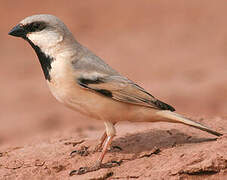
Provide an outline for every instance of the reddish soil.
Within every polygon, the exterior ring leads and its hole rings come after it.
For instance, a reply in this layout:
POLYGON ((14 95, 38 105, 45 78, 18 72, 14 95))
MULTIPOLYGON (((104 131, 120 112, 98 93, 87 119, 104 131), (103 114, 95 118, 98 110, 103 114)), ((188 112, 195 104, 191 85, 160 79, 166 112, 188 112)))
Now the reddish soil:
POLYGON ((103 0, 53 1, 0 1, 0 10, 1 23, 0 30, 1 67, 0 76, 1 89, 0 98, 0 179, 8 180, 53 179, 158 179, 227 179, 227 134, 217 139, 207 133, 183 125, 166 123, 123 123, 117 124, 117 135, 113 142, 113 146, 119 146, 121 150, 116 148, 110 149, 103 161, 122 160, 121 166, 104 169, 78 176, 69 177, 69 172, 82 166, 88 166, 94 163, 99 153, 92 153, 93 148, 104 130, 102 123, 83 116, 64 107, 54 99, 48 90, 38 61, 31 47, 22 40, 7 36, 8 31, 23 18, 30 15, 43 13, 54 14, 64 21, 79 41, 105 60, 116 69, 145 88, 149 92, 161 100, 174 106, 177 111, 220 132, 227 133, 227 20, 226 1, 197 0, 185 1, 171 0, 152 1, 143 0, 107 1, 103 0), (89 151, 70 157, 70 151, 79 150, 86 146, 89 151))

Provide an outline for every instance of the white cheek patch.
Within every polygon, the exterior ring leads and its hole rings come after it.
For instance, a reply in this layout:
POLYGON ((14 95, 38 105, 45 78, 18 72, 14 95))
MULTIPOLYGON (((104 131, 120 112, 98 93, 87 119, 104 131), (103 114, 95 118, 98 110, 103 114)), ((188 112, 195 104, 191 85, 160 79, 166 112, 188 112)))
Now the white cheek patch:
POLYGON ((63 35, 58 32, 52 31, 43 31, 39 32, 35 32, 27 34, 27 38, 31 40, 34 44, 35 45, 42 49, 49 49, 51 47, 55 46, 60 42, 63 40, 63 35))

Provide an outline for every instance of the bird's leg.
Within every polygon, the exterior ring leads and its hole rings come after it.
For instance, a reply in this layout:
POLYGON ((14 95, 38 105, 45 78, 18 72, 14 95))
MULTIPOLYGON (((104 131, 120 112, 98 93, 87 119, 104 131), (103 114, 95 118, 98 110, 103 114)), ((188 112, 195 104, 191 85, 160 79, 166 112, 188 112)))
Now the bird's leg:
POLYGON ((113 163, 115 163, 115 166, 118 165, 120 164, 116 162, 109 163, 103 164, 102 165, 102 161, 106 153, 108 148, 110 145, 116 133, 116 131, 113 123, 106 121, 105 123, 104 121, 106 128, 106 135, 107 137, 102 151, 100 156, 97 161, 95 165, 91 167, 82 167, 78 169, 80 170, 74 170, 70 172, 70 174, 71 176, 77 174, 77 175, 84 174, 88 172, 95 171, 101 168, 109 168, 114 166, 113 163))
POLYGON ((98 165, 101 165, 101 163, 108 149, 108 148, 110 145, 112 141, 114 136, 107 136, 107 139, 105 143, 101 154, 97 162, 98 165))
POLYGON ((106 141, 107 136, 106 131, 105 131, 100 139, 98 144, 96 146, 94 150, 94 152, 99 152, 97 151, 101 150, 102 147, 104 142, 106 141))
POLYGON ((96 165, 96 166, 100 166, 104 157, 106 153, 108 148, 110 145, 112 141, 114 136, 116 135, 116 131, 114 125, 114 124, 108 121, 107 121, 105 122, 104 122, 106 129, 106 135, 107 137, 102 151, 100 157, 99 157, 97 162, 96 165))
MULTIPOLYGON (((96 146, 94 150, 94 152, 97 152, 101 150, 105 141, 106 141, 107 137, 106 130, 101 137, 98 144, 96 146)), ((117 124, 115 122, 114 121, 113 125, 117 124)))

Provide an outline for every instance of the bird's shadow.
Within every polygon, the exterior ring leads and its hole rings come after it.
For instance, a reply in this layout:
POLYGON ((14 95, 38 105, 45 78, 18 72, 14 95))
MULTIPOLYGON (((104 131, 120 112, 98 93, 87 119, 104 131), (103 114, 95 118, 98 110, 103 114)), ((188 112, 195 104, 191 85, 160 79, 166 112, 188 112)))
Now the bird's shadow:
POLYGON ((122 149, 119 153, 140 153, 145 151, 149 151, 155 148, 164 149, 173 147, 185 144, 194 143, 200 143, 205 142, 214 141, 218 138, 202 138, 194 136, 190 136, 175 129, 172 129, 167 131, 165 130, 150 130, 146 132, 142 132, 134 134, 128 134, 123 137, 117 138, 113 141, 112 145, 113 147, 118 146, 122 149))

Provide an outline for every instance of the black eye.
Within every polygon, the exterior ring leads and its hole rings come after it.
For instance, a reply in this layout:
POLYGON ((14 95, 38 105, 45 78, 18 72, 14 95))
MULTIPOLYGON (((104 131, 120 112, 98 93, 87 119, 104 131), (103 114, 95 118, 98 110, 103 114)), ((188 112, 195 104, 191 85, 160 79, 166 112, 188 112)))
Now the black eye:
POLYGON ((32 24, 32 26, 34 29, 38 29, 42 26, 41 25, 40 23, 36 23, 36 22, 32 24))
POLYGON ((46 26, 44 22, 32 22, 34 23, 27 24, 25 27, 26 31, 29 32, 35 32, 43 30, 46 26))

